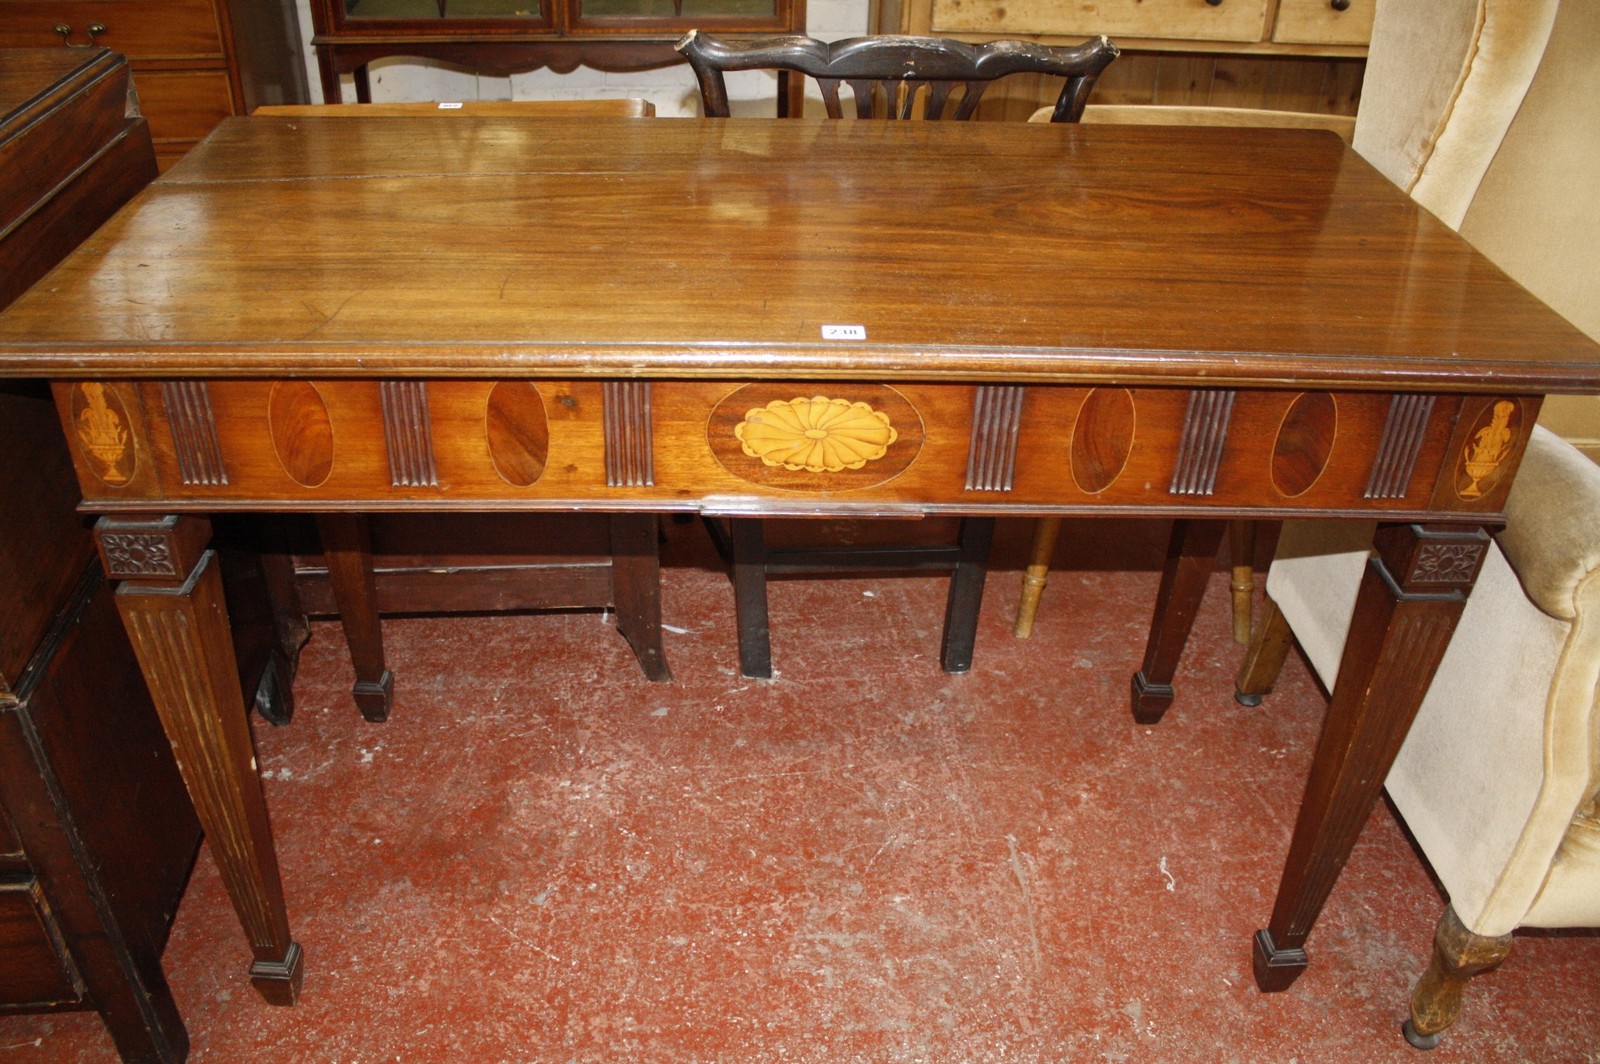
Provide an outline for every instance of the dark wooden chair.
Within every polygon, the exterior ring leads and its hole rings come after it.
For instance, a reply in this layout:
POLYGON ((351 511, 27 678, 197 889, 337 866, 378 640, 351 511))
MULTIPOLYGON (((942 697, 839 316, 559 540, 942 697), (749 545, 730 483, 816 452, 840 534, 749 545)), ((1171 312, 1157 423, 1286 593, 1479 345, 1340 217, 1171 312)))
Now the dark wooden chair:
MULTIPOLYGON (((817 80, 830 118, 844 118, 839 86, 850 86, 856 118, 965 120, 974 117, 984 90, 991 81, 1013 74, 1047 74, 1065 79, 1051 121, 1078 122, 1096 78, 1119 52, 1104 36, 1072 48, 1054 48, 1015 40, 976 45, 939 38, 884 36, 858 38, 829 43, 798 35, 735 43, 693 30, 676 45, 696 72, 707 118, 730 116, 724 72, 762 69, 799 72, 817 80)), ((924 534, 915 541, 852 543, 835 534, 830 543, 773 544, 768 529, 793 532, 793 523, 754 518, 706 522, 733 574, 742 674, 766 678, 772 673, 766 586, 769 574, 866 569, 899 571, 936 569, 952 571, 941 652, 941 666, 948 672, 962 672, 971 667, 978 614, 994 526, 992 517, 961 520, 959 534, 934 543, 924 534)), ((890 529, 903 528, 902 522, 883 522, 890 529)), ((884 536, 867 534, 863 540, 882 540, 884 536)))

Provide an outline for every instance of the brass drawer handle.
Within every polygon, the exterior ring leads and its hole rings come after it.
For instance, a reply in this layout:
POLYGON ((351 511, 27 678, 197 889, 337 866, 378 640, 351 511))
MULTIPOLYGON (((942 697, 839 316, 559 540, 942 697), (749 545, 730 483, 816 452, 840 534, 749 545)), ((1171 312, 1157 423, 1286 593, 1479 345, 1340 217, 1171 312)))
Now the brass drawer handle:
POLYGON ((87 43, 79 44, 74 44, 71 39, 73 28, 65 23, 56 23, 53 30, 61 36, 64 45, 69 48, 81 49, 97 47, 96 36, 107 33, 107 28, 103 23, 93 22, 86 29, 87 43))

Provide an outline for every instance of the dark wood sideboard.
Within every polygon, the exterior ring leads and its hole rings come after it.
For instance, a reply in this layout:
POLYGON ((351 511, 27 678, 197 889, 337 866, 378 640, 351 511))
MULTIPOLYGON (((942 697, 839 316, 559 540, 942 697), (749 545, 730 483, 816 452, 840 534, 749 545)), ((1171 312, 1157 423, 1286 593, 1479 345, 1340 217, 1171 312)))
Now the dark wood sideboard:
POLYGON ((53 49, 84 54, 102 46, 129 57, 142 111, 147 118, 160 169, 165 170, 227 116, 247 114, 258 105, 309 102, 294 0, 0 0, 0 49, 53 49))
MULTIPOLYGON (((188 1040, 160 967, 161 951, 201 838, 198 824, 99 565, 89 527, 75 509, 80 495, 48 391, 30 383, 0 383, 0 495, 8 504, 0 528, 0 902, 0 1011, 99 1010, 125 1060, 169 1062, 184 1059, 188 1040)), ((146 121, 129 106, 130 64, 114 52, 58 49, 0 52, 0 242, 0 307, 14 299, 155 176, 157 166, 146 121)))

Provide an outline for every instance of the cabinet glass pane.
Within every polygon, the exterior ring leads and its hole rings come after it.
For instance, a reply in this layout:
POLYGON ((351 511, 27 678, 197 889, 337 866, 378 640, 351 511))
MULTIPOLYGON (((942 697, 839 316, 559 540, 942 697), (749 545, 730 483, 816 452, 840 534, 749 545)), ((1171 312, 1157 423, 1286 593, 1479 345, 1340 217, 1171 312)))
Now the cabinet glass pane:
POLYGON ((774 18, 776 0, 581 0, 582 17, 590 19, 633 18, 641 19, 760 18, 774 18))
POLYGON ((395 19, 420 20, 462 18, 479 19, 538 19, 542 17, 542 0, 345 0, 346 19, 395 19))

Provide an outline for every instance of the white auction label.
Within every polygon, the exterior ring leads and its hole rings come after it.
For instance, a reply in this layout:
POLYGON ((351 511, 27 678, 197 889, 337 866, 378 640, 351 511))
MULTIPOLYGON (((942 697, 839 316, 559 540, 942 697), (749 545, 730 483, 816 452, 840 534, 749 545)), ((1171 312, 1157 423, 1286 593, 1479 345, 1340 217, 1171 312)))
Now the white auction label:
POLYGON ((843 324, 826 324, 821 326, 821 335, 824 340, 866 340, 866 329, 864 325, 843 324))
POLYGON ((440 102, 437 109, 446 110, 462 109, 463 105, 461 102, 440 102))

